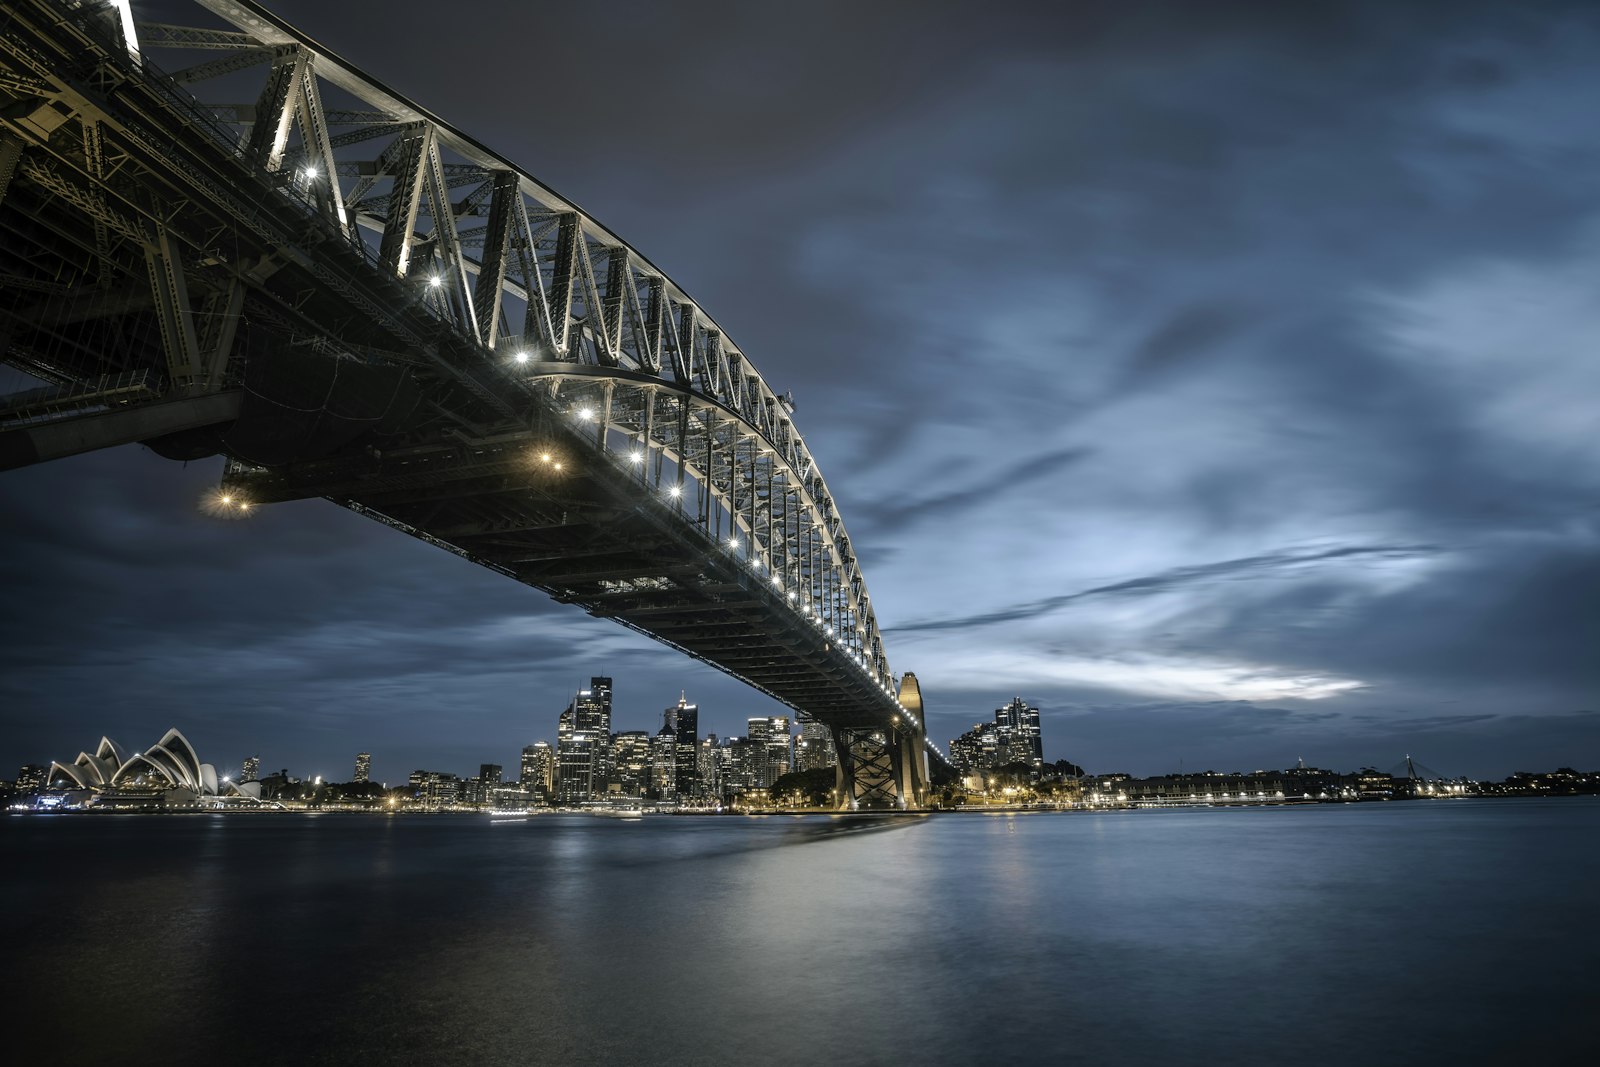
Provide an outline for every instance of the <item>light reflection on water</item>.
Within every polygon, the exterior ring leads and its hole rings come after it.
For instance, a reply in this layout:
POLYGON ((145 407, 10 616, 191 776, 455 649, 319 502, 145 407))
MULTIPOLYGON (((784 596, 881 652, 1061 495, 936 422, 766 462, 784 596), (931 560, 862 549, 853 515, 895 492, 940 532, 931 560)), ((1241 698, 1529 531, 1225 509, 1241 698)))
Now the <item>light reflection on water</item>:
POLYGON ((8 818, 1 825, 0 927, 12 976, 8 1016, 73 1059, 114 1054, 141 1060, 182 1033, 185 1046, 227 1056, 253 1049, 324 1060, 358 1056, 495 1062, 768 1063, 1036 1062, 1095 1057, 1182 1062, 1222 1056, 1231 1064, 1344 1061, 1375 1049, 1404 1063, 1561 1051, 1578 1042, 1596 1006, 1589 973, 1600 942, 1592 907, 1600 802, 1577 799, 1066 815, 618 820, 555 816, 495 824, 482 817, 298 817, 8 818))

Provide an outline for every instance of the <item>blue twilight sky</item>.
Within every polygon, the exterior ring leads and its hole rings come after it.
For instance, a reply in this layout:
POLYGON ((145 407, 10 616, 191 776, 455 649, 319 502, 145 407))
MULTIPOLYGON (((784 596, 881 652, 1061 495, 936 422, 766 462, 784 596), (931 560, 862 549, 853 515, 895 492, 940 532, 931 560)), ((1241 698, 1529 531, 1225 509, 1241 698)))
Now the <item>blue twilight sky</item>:
MULTIPOLYGON (((780 390, 788 389, 860 552, 894 669, 917 672, 941 743, 1017 694, 1042 707, 1046 754, 1101 771, 1396 764, 1407 752, 1451 775, 1600 763, 1600 489, 1600 10, 1587 3, 749 3, 475 4, 442 18, 437 4, 346 5, 280 0, 270 6, 348 59, 503 152, 623 235, 701 301, 780 390)), ((268 766, 344 778, 359 748, 391 782, 418 766, 472 772, 554 732, 557 713, 591 673, 616 678, 618 729, 654 727, 681 689, 702 705, 702 728, 725 734, 777 706, 707 667, 325 503, 274 506, 248 522, 219 523, 195 509, 220 461, 178 465, 130 448, 0 476, 5 601, 0 700, 0 767, 72 756, 104 732, 141 747, 176 723, 223 768, 256 751, 268 766)))

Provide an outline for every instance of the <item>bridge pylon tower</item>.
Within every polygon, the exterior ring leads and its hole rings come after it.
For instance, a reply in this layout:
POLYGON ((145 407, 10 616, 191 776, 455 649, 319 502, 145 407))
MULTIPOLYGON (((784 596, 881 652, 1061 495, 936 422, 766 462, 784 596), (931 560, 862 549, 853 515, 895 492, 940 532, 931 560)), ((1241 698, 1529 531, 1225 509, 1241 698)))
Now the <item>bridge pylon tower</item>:
POLYGON ((927 806, 929 791, 929 772, 922 698, 916 676, 908 671, 899 682, 898 701, 904 712, 895 717, 891 729, 832 728, 832 733, 838 758, 836 766, 836 806, 838 810, 920 810, 927 806))

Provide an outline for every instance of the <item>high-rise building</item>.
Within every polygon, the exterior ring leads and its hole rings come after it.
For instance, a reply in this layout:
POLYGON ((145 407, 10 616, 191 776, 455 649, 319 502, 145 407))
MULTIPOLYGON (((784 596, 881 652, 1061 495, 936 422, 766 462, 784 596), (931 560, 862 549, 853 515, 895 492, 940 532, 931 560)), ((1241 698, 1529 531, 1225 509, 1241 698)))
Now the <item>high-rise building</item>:
POLYGON ((833 768, 837 763, 837 755, 830 730, 825 724, 812 720, 804 720, 795 745, 796 753, 795 762, 798 769, 804 771, 833 768))
POLYGON ((36 792, 45 788, 47 781, 47 768, 42 765, 29 763, 22 765, 19 769, 15 785, 17 792, 23 794, 36 792))
POLYGON ((723 795, 738 795, 751 789, 757 783, 752 753, 757 747, 752 745, 747 737, 734 737, 726 740, 719 750, 719 774, 723 795))
POLYGON ((697 788, 699 797, 714 799, 719 798, 723 795, 720 752, 716 734, 709 734, 700 740, 697 747, 697 788))
POLYGON ((679 798, 687 798, 701 795, 697 784, 699 779, 697 744, 698 705, 687 703, 686 693, 681 692, 678 704, 673 708, 667 709, 664 717, 669 717, 674 729, 675 743, 674 791, 679 798))
POLYGON ((620 732, 613 737, 613 753, 616 766, 616 776, 621 793, 628 796, 643 797, 651 785, 651 739, 649 733, 641 730, 620 732))
POLYGON ((790 722, 786 716, 751 718, 747 720, 747 740, 750 750, 752 788, 767 788, 790 770, 791 750, 790 722))
POLYGON ((650 793, 661 799, 675 799, 677 791, 677 739, 676 724, 671 718, 673 709, 668 709, 664 714, 664 724, 651 740, 651 756, 650 793))
POLYGON ((590 688, 579 691, 561 718, 558 733, 558 796, 563 803, 582 803, 605 791, 605 784, 612 773, 611 732, 612 692, 611 679, 607 677, 592 677, 590 688))
POLYGON ((539 741, 523 748, 521 757, 519 782, 524 791, 541 793, 548 797, 554 793, 555 757, 548 742, 539 741))
POLYGON ((454 773, 423 770, 416 770, 409 776, 409 783, 416 800, 431 806, 445 806, 455 804, 462 796, 462 782, 454 773))
POLYGON ((356 757, 353 782, 368 782, 370 778, 371 754, 366 752, 360 752, 356 757))
POLYGON ((562 712, 558 721, 556 784, 556 796, 563 804, 580 803, 593 797, 594 746, 588 734, 577 731, 575 727, 576 710, 575 703, 562 712))
POLYGON ((252 782, 259 780, 259 771, 261 760, 257 754, 243 759, 240 782, 252 782))
POLYGON ((976 724, 972 730, 951 741, 949 747, 952 762, 965 772, 977 772, 1015 764, 1025 764, 1036 779, 1043 769, 1042 740, 1039 708, 1030 706, 1019 697, 995 711, 993 722, 976 724))

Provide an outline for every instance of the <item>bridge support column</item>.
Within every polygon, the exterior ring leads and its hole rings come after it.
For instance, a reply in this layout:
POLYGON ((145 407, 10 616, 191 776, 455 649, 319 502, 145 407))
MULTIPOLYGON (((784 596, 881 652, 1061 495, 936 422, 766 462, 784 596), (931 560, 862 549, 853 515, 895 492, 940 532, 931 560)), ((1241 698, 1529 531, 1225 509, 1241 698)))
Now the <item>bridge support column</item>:
POLYGON ((930 779, 929 762, 925 744, 927 735, 924 707, 919 684, 915 674, 907 672, 901 677, 897 698, 904 710, 908 728, 901 731, 897 765, 897 788, 906 808, 926 808, 930 798, 930 779))
POLYGON ((890 732, 881 730, 835 728, 832 732, 837 755, 836 776, 836 811, 867 810, 898 810, 901 806, 896 790, 897 782, 895 748, 890 732))

